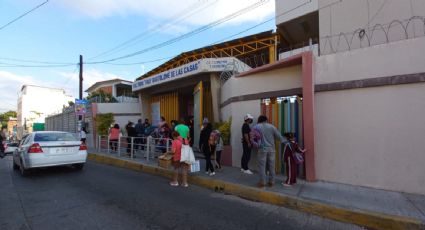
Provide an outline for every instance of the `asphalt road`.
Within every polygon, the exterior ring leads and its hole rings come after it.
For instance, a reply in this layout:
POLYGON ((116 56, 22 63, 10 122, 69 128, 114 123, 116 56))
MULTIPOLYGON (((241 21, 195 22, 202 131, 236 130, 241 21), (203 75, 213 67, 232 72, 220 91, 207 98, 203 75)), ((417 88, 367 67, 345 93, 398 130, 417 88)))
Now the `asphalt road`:
POLYGON ((167 179, 137 172, 89 162, 81 172, 65 167, 42 169, 36 171, 28 177, 24 178, 12 170, 11 157, 0 160, 0 230, 18 229, 51 230, 80 229, 197 229, 230 229, 234 230, 255 229, 362 229, 355 226, 324 219, 319 217, 276 206, 245 200, 234 196, 218 193, 196 186, 191 186, 187 188, 169 186, 167 179))

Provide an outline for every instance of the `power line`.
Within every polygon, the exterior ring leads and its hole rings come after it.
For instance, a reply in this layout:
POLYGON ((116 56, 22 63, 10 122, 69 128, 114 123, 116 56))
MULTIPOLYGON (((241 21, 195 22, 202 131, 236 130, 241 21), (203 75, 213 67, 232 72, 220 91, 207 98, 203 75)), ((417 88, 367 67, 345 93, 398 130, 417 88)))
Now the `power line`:
POLYGON ((0 26, 0 30, 1 30, 13 23, 27 15, 32 12, 39 8, 47 3, 48 3, 49 0, 46 0, 46 1, 40 4, 23 14, 9 22, 1 27, 0 26))
MULTIPOLYGON (((163 23, 157 23, 156 25, 149 29, 133 37, 113 48, 108 50, 88 59, 91 60, 109 54, 116 53, 113 51, 119 51, 135 44, 145 39, 140 39, 145 37, 145 38, 154 33, 173 24, 177 23, 205 9, 205 7, 197 11, 197 9, 209 0, 203 0, 191 5, 188 7, 170 17, 172 19, 167 22, 163 23)), ((219 0, 215 0, 214 4, 215 3, 219 0)))
POLYGON ((33 63, 44 64, 62 65, 66 65, 71 64, 73 65, 74 63, 55 62, 45 61, 39 61, 23 59, 7 58, 0 57, 0 60, 5 60, 19 62, 33 63))
POLYGON ((261 0, 257 2, 236 12, 226 16, 226 17, 220 19, 206 25, 198 28, 182 35, 177 37, 144 49, 130 54, 102 61, 94 62, 89 62, 85 64, 98 64, 110 62, 131 57, 157 49, 170 45, 179 41, 195 35, 228 21, 246 13, 264 4, 270 0, 261 0))
POLYGON ((29 68, 47 68, 64 67, 73 66, 76 64, 60 64, 42 65, 23 65, 19 64, 9 63, 0 62, 0 67, 9 67, 14 68, 12 67, 29 68))
MULTIPOLYGON (((235 37, 251 30, 267 23, 277 18, 281 17, 306 5, 312 2, 312 0, 306 0, 305 2, 291 9, 281 13, 281 14, 274 16, 268 19, 246 29, 231 35, 212 43, 206 46, 208 46, 215 45, 222 42, 234 37, 235 37)), ((172 58, 176 56, 172 56, 170 57, 166 57, 154 60, 147 61, 134 63, 119 63, 121 64, 115 63, 110 63, 106 62, 105 64, 118 65, 131 65, 142 64, 159 61, 172 58)), ((337 3, 334 3, 321 7, 321 9, 328 6, 336 4, 337 3)), ((337 1, 340 2, 341 0, 337 1)))

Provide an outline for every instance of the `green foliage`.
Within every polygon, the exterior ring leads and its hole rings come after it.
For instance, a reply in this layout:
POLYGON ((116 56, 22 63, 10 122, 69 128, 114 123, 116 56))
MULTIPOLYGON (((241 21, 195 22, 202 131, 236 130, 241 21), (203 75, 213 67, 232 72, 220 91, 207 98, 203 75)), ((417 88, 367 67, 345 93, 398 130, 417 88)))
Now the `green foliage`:
POLYGON ((104 103, 113 102, 117 102, 117 101, 112 95, 112 94, 104 92, 103 90, 100 90, 89 94, 86 98, 87 100, 94 99, 95 99, 96 102, 104 103))
POLYGON ((68 105, 71 106, 73 106, 75 103, 72 101, 68 101, 68 105))
POLYGON ((231 130, 232 117, 230 117, 228 121, 223 122, 216 124, 217 129, 219 130, 223 139, 224 145, 228 145, 230 144, 231 130))
POLYGON ((4 113, 1 113, 0 116, 0 120, 1 122, 0 127, 6 127, 10 117, 16 118, 17 116, 17 115, 16 111, 8 111, 4 113))
POLYGON ((110 125, 114 123, 114 121, 115 121, 112 113, 108 113, 106 114, 97 114, 95 118, 97 129, 99 135, 108 135, 108 131, 110 127, 110 125))

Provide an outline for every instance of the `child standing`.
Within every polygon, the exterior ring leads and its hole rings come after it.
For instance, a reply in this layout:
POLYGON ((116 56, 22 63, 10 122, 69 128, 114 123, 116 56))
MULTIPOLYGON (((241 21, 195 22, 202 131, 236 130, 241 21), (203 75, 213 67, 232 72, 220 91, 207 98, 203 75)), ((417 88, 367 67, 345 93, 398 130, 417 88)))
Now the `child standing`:
POLYGON ((285 182, 281 182, 283 186, 289 187, 296 183, 297 171, 297 164, 294 157, 295 152, 305 153, 306 149, 301 149, 296 142, 293 133, 285 133, 284 135, 288 141, 288 142, 285 143, 284 150, 284 157, 283 159, 286 167, 287 179, 285 182))

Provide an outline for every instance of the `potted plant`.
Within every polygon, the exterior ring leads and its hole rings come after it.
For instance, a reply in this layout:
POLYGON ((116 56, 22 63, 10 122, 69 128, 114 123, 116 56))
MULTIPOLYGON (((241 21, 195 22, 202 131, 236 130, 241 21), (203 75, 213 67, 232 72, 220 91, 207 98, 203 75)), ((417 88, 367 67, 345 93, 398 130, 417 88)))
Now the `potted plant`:
POLYGON ((232 166, 232 148, 230 144, 231 140, 231 129, 232 117, 230 117, 229 120, 218 124, 217 127, 219 128, 217 128, 220 132, 224 143, 221 160, 222 164, 228 166, 232 166))

